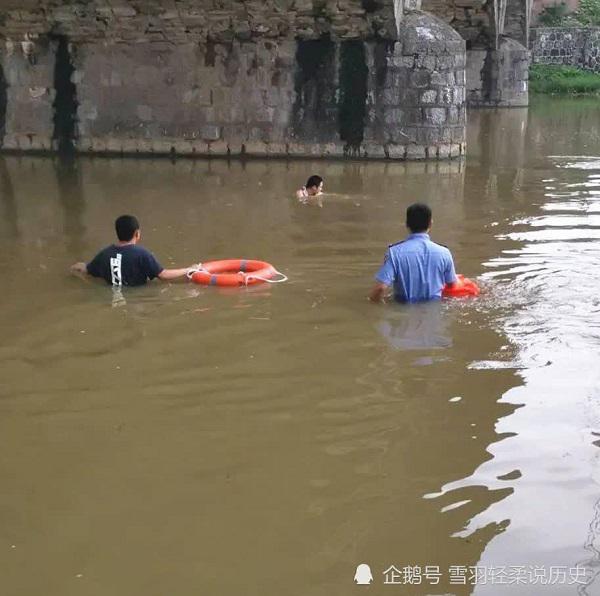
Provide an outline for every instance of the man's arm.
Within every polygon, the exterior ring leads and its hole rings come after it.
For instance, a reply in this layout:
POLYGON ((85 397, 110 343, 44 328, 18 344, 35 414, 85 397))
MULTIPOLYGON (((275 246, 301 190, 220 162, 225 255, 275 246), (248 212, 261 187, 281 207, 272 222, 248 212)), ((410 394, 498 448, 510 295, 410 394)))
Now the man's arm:
POLYGON ((381 302, 385 302, 385 298, 389 295, 391 291, 391 287, 383 283, 379 282, 374 285, 368 297, 371 302, 375 302, 377 303, 381 302))
POLYGON ((180 278, 187 276, 189 272, 196 270, 200 268, 200 264, 193 264, 190 266, 185 268, 175 269, 164 269, 156 276, 160 279, 164 281, 168 281, 180 278))
POLYGON ((376 283, 372 289, 368 297, 370 301, 378 303, 381 302, 385 302, 385 299, 391 294, 395 277, 394 269, 389 249, 385 253, 384 261, 383 264, 375 276, 376 283))
POLYGON ((448 256, 444 273, 444 280, 448 288, 453 287, 457 280, 453 258, 450 252, 448 252, 448 256))

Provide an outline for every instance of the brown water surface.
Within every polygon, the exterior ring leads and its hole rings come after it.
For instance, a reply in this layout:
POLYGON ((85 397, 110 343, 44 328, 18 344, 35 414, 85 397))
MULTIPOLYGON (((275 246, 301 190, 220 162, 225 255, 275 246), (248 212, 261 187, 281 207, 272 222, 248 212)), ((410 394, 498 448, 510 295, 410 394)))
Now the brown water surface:
POLYGON ((38 158, 0 158, 0 328, 0 595, 5 596, 189 596, 201 594, 244 596, 379 594, 598 594, 600 506, 599 442, 600 254, 600 107, 597 102, 544 100, 527 109, 470 112, 469 157, 465 163, 429 164, 105 160, 83 159, 69 165, 38 158), (144 242, 167 267, 229 257, 264 258, 290 277, 288 283, 228 291, 178 283, 118 291, 66 275, 71 262, 87 259, 113 239, 112 220, 126 211, 139 216, 144 242), (387 244, 402 239, 405 207, 415 200, 427 200, 434 209, 434 239, 452 248, 459 272, 478 279, 484 290, 480 299, 411 306, 369 304, 365 297, 387 244), (325 177, 327 194, 321 208, 298 205, 292 194, 315 171, 325 177), (431 566, 419 585, 384 585, 388 566, 431 566), (520 567, 547 575, 559 568, 568 570, 554 582, 501 582, 500 567, 516 578, 520 567), (459 567, 491 569, 487 582, 458 586, 459 567), (374 579, 370 588, 353 584, 357 564, 370 564, 374 579), (585 569, 577 584, 568 571, 585 569))

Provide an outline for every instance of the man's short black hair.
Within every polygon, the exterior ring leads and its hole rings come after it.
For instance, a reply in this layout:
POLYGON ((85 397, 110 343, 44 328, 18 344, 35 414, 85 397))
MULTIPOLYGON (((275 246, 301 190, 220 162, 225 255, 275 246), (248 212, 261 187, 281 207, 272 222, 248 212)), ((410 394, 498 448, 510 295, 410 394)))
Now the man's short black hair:
POLYGON ((313 187, 319 187, 320 185, 323 181, 322 177, 321 177, 317 175, 313 175, 308 178, 306 185, 305 185, 307 189, 313 187))
POLYGON ((136 231, 140 229, 140 226, 137 218, 131 215, 122 215, 115 220, 115 228, 118 239, 123 242, 131 241, 136 231))
POLYGON ((428 205, 420 203, 416 203, 408 206, 406 213, 406 224, 412 233, 424 232, 428 230, 431 224, 432 218, 432 211, 428 205))

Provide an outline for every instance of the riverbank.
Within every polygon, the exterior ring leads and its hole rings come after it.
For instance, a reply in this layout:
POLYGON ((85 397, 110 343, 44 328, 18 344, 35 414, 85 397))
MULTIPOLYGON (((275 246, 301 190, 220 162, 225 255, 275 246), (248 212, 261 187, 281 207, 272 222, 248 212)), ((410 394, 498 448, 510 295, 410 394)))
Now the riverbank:
POLYGON ((595 73, 570 66, 534 64, 530 66, 529 78, 529 88, 531 93, 546 94, 576 95, 589 94, 597 94, 600 90, 600 75, 595 73))

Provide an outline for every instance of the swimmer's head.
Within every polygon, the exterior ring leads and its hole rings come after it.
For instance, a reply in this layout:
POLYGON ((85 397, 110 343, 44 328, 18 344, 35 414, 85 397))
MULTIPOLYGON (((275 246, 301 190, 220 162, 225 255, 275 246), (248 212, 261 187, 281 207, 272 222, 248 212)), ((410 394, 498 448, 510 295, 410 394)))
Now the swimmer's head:
POLYGON ((133 240, 139 240, 140 234, 140 226, 137 218, 131 215, 122 215, 115 220, 115 228, 118 239, 122 242, 129 242, 133 240))
POLYGON ((432 212, 429 206, 421 203, 416 203, 408 206, 406 213, 406 225, 412 233, 417 233, 426 232, 430 228, 432 221, 432 212))
POLYGON ((318 194, 322 192, 324 183, 322 177, 315 175, 311 175, 307 181, 305 186, 309 196, 318 194))

